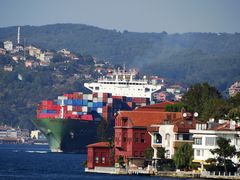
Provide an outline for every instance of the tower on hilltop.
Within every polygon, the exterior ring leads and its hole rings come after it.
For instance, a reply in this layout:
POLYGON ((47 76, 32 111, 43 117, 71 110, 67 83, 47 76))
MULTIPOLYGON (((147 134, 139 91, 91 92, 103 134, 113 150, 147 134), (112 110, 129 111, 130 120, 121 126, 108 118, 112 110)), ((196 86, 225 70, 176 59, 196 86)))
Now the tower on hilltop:
POLYGON ((20 26, 18 26, 17 37, 17 44, 20 44, 20 26))

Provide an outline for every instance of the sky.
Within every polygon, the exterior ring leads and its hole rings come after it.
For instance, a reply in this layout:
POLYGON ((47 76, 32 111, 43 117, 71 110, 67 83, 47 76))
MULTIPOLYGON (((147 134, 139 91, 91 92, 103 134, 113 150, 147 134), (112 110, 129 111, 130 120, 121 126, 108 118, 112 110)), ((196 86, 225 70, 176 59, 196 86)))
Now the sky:
POLYGON ((224 32, 231 33, 240 32, 240 23, 239 19, 240 15, 240 0, 0 0, 0 27, 4 27, 20 25, 41 25, 61 23, 70 23, 91 25, 106 29, 114 29, 120 31, 126 30, 136 32, 160 32, 165 31, 169 33, 200 32, 224 32))

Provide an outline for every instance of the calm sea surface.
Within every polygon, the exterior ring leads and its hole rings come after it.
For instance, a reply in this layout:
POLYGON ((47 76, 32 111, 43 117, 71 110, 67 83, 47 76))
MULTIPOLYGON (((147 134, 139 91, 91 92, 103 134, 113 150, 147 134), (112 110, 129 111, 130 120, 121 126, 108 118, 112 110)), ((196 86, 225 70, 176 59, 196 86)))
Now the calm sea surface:
POLYGON ((112 175, 100 174, 85 173, 82 165, 86 158, 86 154, 75 154, 53 153, 49 152, 48 146, 36 145, 6 145, 0 144, 0 179, 82 179, 102 179, 107 180, 112 179, 121 180, 119 179, 130 180, 142 180, 148 179, 155 180, 153 179, 168 180, 175 180, 172 178, 153 177, 143 176, 112 175))

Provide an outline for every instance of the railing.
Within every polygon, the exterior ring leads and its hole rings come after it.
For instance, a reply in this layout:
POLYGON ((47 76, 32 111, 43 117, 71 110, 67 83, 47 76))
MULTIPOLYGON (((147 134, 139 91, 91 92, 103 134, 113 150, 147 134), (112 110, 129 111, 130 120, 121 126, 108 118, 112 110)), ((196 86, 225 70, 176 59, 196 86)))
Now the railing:
POLYGON ((220 172, 216 172, 204 171, 202 172, 201 173, 201 178, 210 178, 214 179, 212 178, 219 179, 240 179, 240 173, 238 172, 233 173, 229 172, 230 173, 220 172))

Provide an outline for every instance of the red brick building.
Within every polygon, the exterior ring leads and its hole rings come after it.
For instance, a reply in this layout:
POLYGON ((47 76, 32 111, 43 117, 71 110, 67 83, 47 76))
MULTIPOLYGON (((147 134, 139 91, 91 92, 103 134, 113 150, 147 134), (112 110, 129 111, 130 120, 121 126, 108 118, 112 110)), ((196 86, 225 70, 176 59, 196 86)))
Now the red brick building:
POLYGON ((144 157, 144 153, 147 148, 151 146, 151 137, 147 130, 152 124, 158 124, 166 120, 171 119, 176 119, 182 117, 182 113, 178 112, 164 112, 164 106, 167 104, 171 104, 171 102, 162 104, 154 105, 147 106, 136 109, 132 111, 120 111, 118 115, 115 120, 115 160, 116 162, 119 156, 123 156, 125 161, 130 157, 144 157))
POLYGON ((110 146, 109 142, 99 142, 97 143, 88 145, 87 147, 88 147, 87 165, 88 169, 94 169, 95 166, 106 166, 106 167, 111 165, 110 160, 110 154, 112 148, 110 146))

